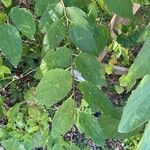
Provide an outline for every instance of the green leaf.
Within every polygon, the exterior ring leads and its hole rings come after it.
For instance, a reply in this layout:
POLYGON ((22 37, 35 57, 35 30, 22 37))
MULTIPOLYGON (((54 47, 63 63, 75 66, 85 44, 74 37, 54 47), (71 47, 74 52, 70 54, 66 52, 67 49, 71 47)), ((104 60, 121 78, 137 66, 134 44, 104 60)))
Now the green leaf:
POLYGON ((72 85, 72 80, 71 73, 62 69, 55 69, 47 72, 40 82, 37 87, 37 100, 40 104, 45 105, 47 106, 45 107, 49 107, 56 102, 57 102, 62 99, 71 91, 72 85))
POLYGON ((97 49, 96 43, 93 35, 91 31, 85 26, 81 25, 71 24, 70 26, 69 35, 71 40, 81 51, 90 53, 96 55, 98 54, 97 49))
POLYGON ((99 12, 98 9, 97 2, 92 2, 94 3, 89 4, 88 9, 89 13, 88 11, 88 15, 94 22, 95 20, 95 18, 96 20, 99 12))
POLYGON ((39 120, 41 116, 41 113, 37 107, 33 106, 31 107, 29 107, 28 110, 28 114, 30 118, 37 118, 35 119, 39 120))
POLYGON ((27 101, 33 101, 37 98, 35 98, 36 89, 37 88, 33 87, 31 88, 24 93, 24 99, 27 101))
POLYGON ((111 103, 111 102, 102 91, 101 89, 100 89, 96 86, 90 83, 86 82, 83 82, 79 84, 79 88, 80 90, 83 94, 84 99, 85 99, 90 106, 94 113, 98 111, 101 111, 104 115, 111 116, 113 118, 121 119, 120 118, 120 114, 114 107, 111 103))
POLYGON ((79 149, 75 144, 71 142, 65 141, 64 140, 63 136, 59 136, 57 139, 53 139, 50 135, 49 139, 47 150, 79 150, 79 149))
POLYGON ((103 11, 105 7, 104 0, 98 0, 99 3, 102 9, 103 11))
POLYGON ((87 8, 87 4, 91 3, 90 2, 90 0, 63 0, 66 7, 71 7, 72 6, 77 7, 83 10, 86 10, 87 8), (86 6, 85 4, 86 1, 86 6))
POLYGON ((116 14, 121 17, 133 19, 133 4, 131 0, 105 0, 105 3, 108 8, 116 14))
POLYGON ((53 146, 52 150, 64 150, 63 146, 57 143, 53 146))
POLYGON ((0 24, 5 22, 6 18, 7 20, 7 15, 4 13, 0 12, 0 24))
POLYGON ((7 150, 17 150, 21 149, 21 145, 17 139, 15 139, 9 138, 11 139, 1 141, 2 146, 7 150))
POLYGON ((59 21, 53 23, 49 28, 49 29, 44 38, 43 43, 43 50, 46 51, 53 49, 55 49, 58 45, 59 47, 60 42, 64 39, 66 33, 66 29, 64 25, 64 21, 62 18, 61 20, 57 20, 59 21))
MULTIPOLYGON (((4 128, 0 127, 0 138, 1 140, 4 136, 6 132, 4 128)), ((1 115, 0 114, 0 116, 1 116, 1 115)))
POLYGON ((33 140, 32 141, 34 144, 33 148, 34 147, 41 147, 46 146, 43 144, 47 141, 43 141, 46 139, 44 139, 44 135, 43 135, 39 132, 35 132, 32 134, 33 140))
POLYGON ((4 78, 4 75, 7 74, 11 74, 11 72, 9 68, 5 66, 0 66, 0 78, 4 78))
POLYGON ((4 99, 1 95, 0 98, 0 108, 4 103, 4 99))
POLYGON ((107 27, 105 26, 100 26, 94 25, 93 28, 93 32, 96 43, 100 54, 101 51, 102 53, 102 50, 106 47, 108 40, 109 42, 110 36, 109 31, 107 27))
POLYGON ((28 136, 25 140, 24 138, 24 142, 23 142, 25 150, 29 150, 33 149, 33 143, 32 138, 28 138, 28 136))
POLYGON ((150 56, 150 50, 149 52, 150 46, 150 36, 149 36, 146 41, 144 45, 140 51, 137 57, 135 58, 134 62, 130 68, 127 75, 121 77, 120 80, 120 84, 123 86, 131 88, 135 83, 137 79, 139 79, 143 77, 147 74, 150 74, 149 60, 150 56))
POLYGON ((34 0, 35 2, 35 14, 38 16, 42 16, 42 15, 48 6, 49 6, 55 3, 55 0, 43 0, 45 1, 38 0, 34 0))
POLYGON ((34 36, 36 32, 36 26, 34 18, 30 11, 25 9, 26 8, 13 7, 10 12, 10 17, 13 23, 18 29, 21 32, 26 36, 31 39, 34 39, 34 36))
POLYGON ((109 138, 116 139, 121 139, 129 136, 127 135, 129 134, 122 134, 118 132, 119 119, 118 121, 118 119, 110 118, 112 117, 102 115, 99 119, 99 122, 102 130, 105 137, 105 139, 111 139, 109 138))
POLYGON ((86 26, 89 26, 90 28, 90 26, 87 20, 88 16, 86 14, 82 9, 75 7, 67 7, 66 9, 68 18, 74 23, 76 24, 80 24, 81 25, 82 24, 86 26))
POLYGON ((105 84, 106 82, 105 83, 104 71, 97 59, 96 57, 87 53, 83 53, 83 52, 79 54, 80 55, 76 57, 75 62, 77 69, 82 75, 84 79, 93 83, 94 84, 101 86, 105 84))
POLYGON ((142 125, 142 124, 150 119, 150 113, 149 115, 150 105, 150 95, 149 91, 150 87, 150 75, 146 75, 142 80, 136 89, 137 90, 134 90, 129 98, 125 107, 124 108, 122 118, 119 125, 119 129, 118 129, 120 133, 125 133, 129 132, 142 125))
POLYGON ((139 42, 139 43, 144 41, 145 42, 149 36, 150 34, 150 25, 149 25, 147 26, 146 26, 138 31, 139 33, 138 39, 137 42, 139 42))
POLYGON ((5 5, 3 6, 8 7, 12 5, 12 0, 1 0, 1 2, 5 5))
POLYGON ((19 112, 21 103, 18 103, 16 104, 7 111, 8 122, 11 126, 11 124, 16 117, 19 112))
POLYGON ((66 148, 68 150, 80 150, 76 144, 72 143, 71 143, 67 145, 66 148))
POLYGON ((75 117, 76 113, 75 108, 75 104, 73 99, 68 99, 68 100, 64 102, 60 108, 56 113, 53 119, 52 128, 52 129, 51 133, 54 138, 58 138, 56 137, 63 135, 68 132, 75 123, 75 117))
POLYGON ((22 42, 21 37, 17 29, 12 25, 7 24, 4 24, 0 25, 0 48, 5 55, 6 57, 11 63, 13 65, 16 67, 18 64, 21 58, 22 50, 22 42))
POLYGON ((102 145, 104 143, 104 139, 101 127, 100 126, 98 121, 92 116, 88 114, 82 113, 80 113, 79 116, 79 125, 80 125, 82 129, 88 137, 92 138, 94 142, 98 145, 102 145))
POLYGON ((87 19, 87 15, 81 9, 74 7, 70 7, 68 8, 67 9, 67 14, 70 19, 73 22, 70 24, 69 31, 69 36, 71 40, 76 46, 77 47, 82 51, 90 53, 96 55, 98 55, 99 52, 97 47, 96 42, 93 35, 92 28, 88 22, 87 19))
POLYGON ((63 17, 63 7, 61 3, 56 4, 58 5, 54 4, 53 4, 48 7, 47 8, 44 12, 42 16, 40 21, 39 28, 41 31, 41 32, 46 33, 53 22, 59 21, 60 18, 63 17))
POLYGON ((150 143, 149 145, 150 137, 150 121, 146 126, 143 136, 138 146, 138 149, 141 150, 149 150, 150 148, 150 143))
POLYGON ((150 26, 144 26, 143 28, 139 28, 130 32, 129 34, 125 34, 124 36, 124 34, 120 34, 117 39, 117 42, 123 46, 127 48, 128 48, 130 44, 131 47, 133 47, 138 43, 140 43, 145 42, 150 34, 150 26))
POLYGON ((71 50, 66 47, 59 47, 61 48, 57 48, 55 52, 55 50, 51 50, 47 52, 47 53, 44 57, 41 62, 40 69, 42 73, 42 75, 43 75, 49 71, 49 70, 57 68, 64 68, 64 69, 70 66, 71 64, 71 50))
POLYGON ((55 142, 54 138, 50 135, 48 139, 47 148, 47 150, 52 150, 53 146, 54 146, 55 142))

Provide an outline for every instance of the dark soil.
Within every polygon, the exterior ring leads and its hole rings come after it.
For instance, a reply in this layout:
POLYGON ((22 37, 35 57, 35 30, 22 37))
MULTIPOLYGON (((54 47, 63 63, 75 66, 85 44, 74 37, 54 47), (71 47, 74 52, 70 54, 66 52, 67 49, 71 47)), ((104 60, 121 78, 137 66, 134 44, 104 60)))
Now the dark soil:
POLYGON ((84 134, 85 133, 80 133, 76 126, 75 126, 67 133, 66 134, 64 137, 65 142, 66 141, 70 141, 77 145, 78 145, 81 150, 87 147, 88 147, 92 150, 103 150, 102 148, 94 144, 92 140, 91 139, 87 139, 84 134))
POLYGON ((124 148, 124 144, 121 142, 123 141, 110 139, 108 140, 106 140, 106 142, 108 149, 113 150, 126 150, 124 148))

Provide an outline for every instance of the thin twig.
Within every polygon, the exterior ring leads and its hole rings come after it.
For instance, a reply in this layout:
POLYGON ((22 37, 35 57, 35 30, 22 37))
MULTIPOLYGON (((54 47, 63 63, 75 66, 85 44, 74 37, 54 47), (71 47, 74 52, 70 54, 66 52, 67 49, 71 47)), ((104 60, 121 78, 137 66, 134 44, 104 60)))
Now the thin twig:
POLYGON ((106 46, 98 58, 99 62, 103 62, 104 59, 108 53, 108 49, 107 46, 106 46))
POLYGON ((37 71, 35 70, 37 69, 34 69, 28 72, 28 73, 20 75, 20 77, 18 77, 14 76, 10 82, 6 84, 3 88, 0 89, 0 92, 5 89, 13 82, 21 79, 27 76, 33 72, 37 71))
MULTIPOLYGON (((75 84, 74 73, 73 69, 74 70, 73 60, 73 56, 74 54, 72 50, 71 50, 70 39, 66 39, 70 42, 68 42, 69 44, 68 43, 69 49, 72 51, 70 51, 71 53, 71 57, 72 55, 71 60, 71 65, 72 79, 72 86, 74 101, 76 97, 75 95, 76 89, 75 84)), ((62 5, 64 10, 64 16, 66 20, 66 27, 70 26, 69 25, 69 20, 67 16, 67 13, 66 8, 64 4, 63 0, 61 0, 62 5)))
MULTIPOLYGON (((71 64, 72 78, 72 91, 73 89, 72 94, 74 96, 72 96, 75 101, 76 96, 75 95, 76 90, 74 89, 76 88, 75 85, 74 70, 73 72, 74 68, 73 61, 73 51, 71 49, 70 39, 66 38, 69 44, 68 43, 69 50, 70 48, 71 58, 71 64)), ((64 12, 64 16, 66 20, 66 26, 68 29, 69 23, 69 18, 68 20, 66 8, 64 4, 63 0, 61 0, 62 6, 63 4, 64 12)), ((72 143, 73 138, 72 140, 72 133, 71 135, 71 140, 70 147, 72 143)))
POLYGON ((11 81, 2 88, 1 87, 0 92, 8 87, 12 82, 17 81, 13 78, 11 81))
POLYGON ((69 26, 69 20, 67 16, 67 13, 66 8, 64 4, 63 0, 61 0, 62 5, 64 10, 64 16, 66 20, 66 26, 69 26))
MULTIPOLYGON (((113 74, 118 75, 123 75, 128 73, 128 68, 120 66, 118 66, 114 65, 113 68, 112 72, 113 70, 113 74)), ((103 67, 105 67, 110 66, 108 64, 104 63, 102 63, 103 67)))

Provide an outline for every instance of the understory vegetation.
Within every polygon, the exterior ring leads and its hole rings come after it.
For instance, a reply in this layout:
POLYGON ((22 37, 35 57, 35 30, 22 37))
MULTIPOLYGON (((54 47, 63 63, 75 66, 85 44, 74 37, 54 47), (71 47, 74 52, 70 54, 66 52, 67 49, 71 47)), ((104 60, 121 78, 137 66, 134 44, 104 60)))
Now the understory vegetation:
POLYGON ((150 55, 150 0, 0 0, 0 149, 11 150, 150 150, 150 55))

